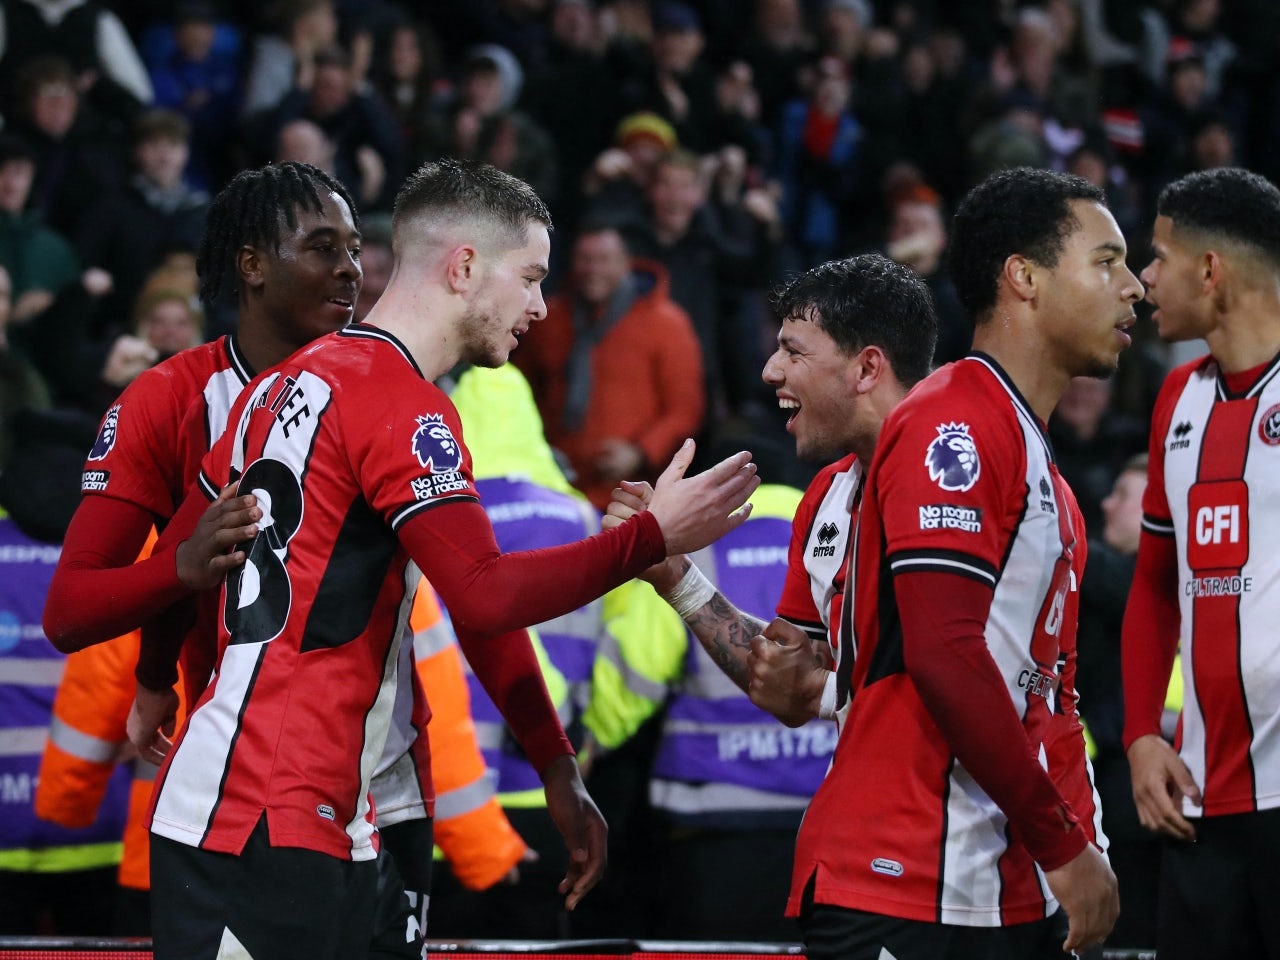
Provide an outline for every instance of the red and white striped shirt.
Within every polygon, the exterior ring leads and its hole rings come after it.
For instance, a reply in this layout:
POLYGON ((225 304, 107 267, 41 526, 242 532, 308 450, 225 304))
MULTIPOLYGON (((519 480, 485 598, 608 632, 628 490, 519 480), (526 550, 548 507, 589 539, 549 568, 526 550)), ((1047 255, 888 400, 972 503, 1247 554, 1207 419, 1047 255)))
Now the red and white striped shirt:
POLYGON ((1280 563, 1280 557, 1266 545, 1280 543, 1280 358, 1238 376, 1226 378, 1210 355, 1176 368, 1164 382, 1153 415, 1141 550, 1129 610, 1155 603, 1171 606, 1175 590, 1180 630, 1163 635, 1154 616, 1126 616, 1124 641, 1126 742, 1160 729, 1158 720, 1175 642, 1180 641, 1184 686, 1180 754, 1203 793, 1203 809, 1185 799, 1182 810, 1187 817, 1233 814, 1280 807, 1280 563), (1176 550, 1176 563, 1167 546, 1171 540, 1176 550), (1153 556, 1162 560, 1152 571, 1153 556))
MULTIPOLYGON (((918 385, 887 420, 867 479, 854 551, 853 643, 841 638, 841 665, 852 662, 851 701, 830 772, 811 805, 800 830, 789 912, 797 914, 806 885, 813 883, 814 901, 916 920, 971 926, 1009 925, 1044 918, 1057 908, 1029 847, 1069 860, 1059 809, 1070 815, 1061 793, 1082 804, 1081 818, 1096 817, 1096 805, 1074 714, 1072 683, 1077 586, 1084 566, 1083 524, 1075 500, 1055 467, 1042 426, 998 364, 976 355, 944 368, 918 385), (918 573, 959 574, 992 590, 983 639, 1001 683, 994 695, 1007 696, 1021 725, 1019 741, 992 745, 1006 771, 1044 783, 1040 795, 1055 799, 1054 810, 1002 810, 957 758, 905 667, 903 630, 891 579, 918 573)), ((936 596, 937 619, 946 619, 948 596, 936 596)), ((970 722, 981 723, 983 703, 971 703, 970 722)), ((932 637, 911 637, 915 650, 927 650, 932 637)), ((1084 835, 1098 836, 1094 822, 1084 835)))

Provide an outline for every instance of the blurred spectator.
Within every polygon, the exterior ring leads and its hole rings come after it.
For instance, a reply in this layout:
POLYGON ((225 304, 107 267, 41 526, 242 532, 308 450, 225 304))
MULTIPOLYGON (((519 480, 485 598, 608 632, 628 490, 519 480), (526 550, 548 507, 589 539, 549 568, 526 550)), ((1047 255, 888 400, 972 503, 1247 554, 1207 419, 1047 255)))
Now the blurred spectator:
POLYGON ((45 226, 39 213, 28 212, 28 201, 36 173, 35 154, 23 140, 6 134, 0 134, 0 264, 7 268, 11 282, 13 303, 9 332, 10 339, 19 342, 23 339, 21 328, 46 310, 60 291, 78 278, 80 271, 79 263, 72 247, 61 235, 45 226))
POLYGON ((67 59, 73 75, 73 88, 105 115, 127 122, 139 108, 152 102, 153 91, 145 68, 125 27, 107 5, 96 0, 0 0, 0 90, 12 90, 16 76, 28 61, 53 56, 67 59))
POLYGON ((73 237, 82 213, 104 194, 114 191, 127 178, 127 153, 120 123, 110 123, 83 101, 75 86, 76 78, 68 61, 57 56, 28 60, 16 79, 17 108, 10 118, 12 131, 22 136, 32 147, 37 168, 29 204, 42 213, 48 226, 73 237))
POLYGON ((1192 129, 1191 147, 1188 172, 1223 167, 1234 166, 1237 161, 1236 140, 1232 129, 1224 117, 1215 113, 1207 113, 1200 117, 1192 129))
POLYGON ((195 250, 199 245, 209 201, 208 194, 188 186, 183 177, 190 154, 190 125, 182 115, 169 110, 152 110, 139 115, 133 129, 133 174, 121 188, 95 202, 84 215, 73 238, 83 265, 104 271, 110 277, 111 291, 101 299, 101 309, 111 317, 129 317, 143 282, 170 249, 195 250))
POLYGON ((483 160, 528 182, 547 203, 554 206, 558 180, 555 145, 548 134, 527 114, 515 108, 523 83, 523 70, 511 52, 497 45, 485 44, 468 51, 455 101, 449 108, 430 118, 422 148, 424 152, 415 162, 445 156, 483 160))
POLYGON ((1219 22, 1222 12, 1221 0, 1173 0, 1168 4, 1146 6, 1143 12, 1142 61, 1150 80, 1158 86, 1164 79, 1165 65, 1180 51, 1189 47, 1204 65, 1206 91, 1209 98, 1216 98, 1222 89, 1227 68, 1236 57, 1236 46, 1220 31, 1219 22))
POLYGON ((843 236, 845 208, 858 185, 862 127, 850 110, 852 90, 846 63, 835 56, 825 56, 818 62, 812 91, 806 100, 795 100, 785 106, 779 141, 779 175, 783 189, 783 217, 801 269, 837 256, 843 236))
POLYGON ((1043 167, 1049 163, 1049 149, 1044 136, 1046 119, 1041 101, 1027 91, 1012 91, 1001 100, 993 117, 977 128, 968 143, 968 171, 971 181, 978 181, 999 170, 1020 166, 1043 167))
POLYGON ((285 123, 279 130, 276 140, 276 149, 272 159, 278 164, 293 161, 308 163, 336 177, 336 147, 325 131, 312 121, 304 119, 297 119, 285 123))
POLYGON ((520 63, 533 72, 538 72, 545 67, 548 55, 548 27, 545 16, 550 0, 470 0, 462 4, 423 4, 419 7, 428 15, 448 50, 465 50, 482 43, 493 43, 511 51, 520 63))
POLYGON ((654 179, 659 161, 678 146, 674 128, 660 116, 651 112, 641 112, 625 116, 617 127, 614 145, 597 156, 584 177, 583 192, 594 209, 602 211, 609 220, 641 215, 648 191, 654 179))
POLYGON ((654 26, 650 0, 612 0, 601 7, 602 24, 611 45, 619 48, 629 56, 634 56, 638 50, 648 50, 654 39, 654 26))
POLYGON ((12 347, 34 365, 50 388, 55 403, 74 403, 100 413, 111 396, 155 360, 155 350, 136 337, 121 334, 123 317, 106 316, 97 309, 97 300, 111 290, 111 277, 99 268, 81 272, 76 253, 65 239, 43 225, 38 214, 24 212, 34 176, 32 153, 18 138, 0 134, 0 264, 7 268, 13 284, 14 304, 6 335, 12 347))
POLYGON ((147 63, 155 94, 155 106, 180 112, 192 126, 191 153, 187 171, 188 182, 205 191, 231 177, 231 148, 243 93, 240 63, 242 48, 238 31, 217 19, 214 4, 208 0, 183 0, 174 7, 172 23, 161 52, 147 63))
POLYGON ((944 255, 947 239, 940 199, 936 192, 922 182, 901 190, 890 199, 892 213, 887 235, 885 252, 888 257, 907 266, 921 278, 929 288, 937 315, 938 333, 933 362, 936 367, 968 355, 971 348, 973 332, 972 322, 961 305, 945 265, 944 255))
POLYGON ((903 94, 897 131, 896 146, 901 159, 908 159, 918 166, 927 182, 935 185, 945 194, 957 196, 964 183, 964 170, 956 170, 955 149, 960 140, 958 121, 963 87, 940 73, 928 43, 922 39, 905 44, 902 55, 903 94))
POLYGON ((1074 22, 1061 24, 1041 7, 1030 6, 1019 9, 1012 20, 1008 41, 995 49, 990 61, 988 77, 967 105, 968 125, 975 131, 971 140, 971 178, 978 179, 998 169, 1019 165, 1060 167, 1066 156, 1083 142, 1086 130, 1097 114, 1093 96, 1084 78, 1069 71, 1060 61, 1066 39, 1059 31, 1074 28, 1074 22))
POLYGON ((1208 91, 1204 61, 1194 47, 1183 39, 1170 46, 1164 83, 1159 86, 1154 96, 1139 112, 1143 133, 1142 161, 1139 170, 1145 181, 1144 209, 1154 215, 1155 201, 1164 185, 1191 168, 1192 144, 1195 130, 1205 112, 1212 108, 1213 102, 1208 91))
POLYGON ((827 0, 822 5, 818 32, 819 48, 823 54, 835 57, 844 63, 847 75, 852 76, 864 47, 867 33, 873 26, 874 10, 869 0, 827 0))
POLYGON ((399 122, 402 138, 409 151, 410 160, 422 155, 421 145, 426 117, 438 107, 449 86, 444 74, 443 55, 439 38, 425 22, 406 18, 392 25, 382 37, 376 38, 370 77, 373 87, 399 122))
POLYGON ((0 474, 3 472, 13 445, 13 425, 16 417, 27 409, 46 409, 49 405, 49 391, 42 378, 31 363, 10 347, 6 333, 12 310, 12 283, 7 269, 0 265, 0 474))
MULTIPOLYGON (((1141 221, 1139 208, 1134 196, 1135 190, 1124 167, 1114 162, 1109 144, 1099 136, 1090 136, 1067 157, 1066 172, 1079 176, 1104 190, 1109 208, 1125 236, 1136 250, 1144 239, 1142 232, 1148 226, 1141 221)), ((1130 254, 1140 260, 1131 249, 1130 254)))
POLYGON ((198 288, 199 282, 195 250, 174 247, 163 254, 158 265, 148 276, 139 293, 139 297, 161 290, 173 290, 198 299, 198 288))
POLYGON ((714 139, 722 148, 728 146, 738 147, 745 152, 749 179, 757 185, 763 176, 763 170, 773 168, 775 153, 771 129, 764 124, 759 94, 755 86, 754 73, 750 65, 744 60, 733 60, 725 65, 716 75, 715 91, 716 101, 716 123, 714 139))
POLYGON ((1130 774, 1122 743, 1124 711, 1121 681, 1121 625, 1134 571, 1142 520, 1142 497, 1146 486, 1147 456, 1141 453, 1127 461, 1102 504, 1103 524, 1100 533, 1089 539, 1087 562, 1080 597, 1077 688, 1081 694, 1079 708, 1089 736, 1090 754, 1103 813, 1103 827, 1111 843, 1108 853, 1125 906, 1105 945, 1118 949, 1153 949, 1154 945, 1161 839, 1140 825, 1133 800, 1130 774))
POLYGON ((623 94, 625 109, 632 111, 651 111, 665 118, 673 127, 681 145, 700 153, 710 152, 718 146, 714 139, 716 105, 713 74, 701 57, 705 44, 698 12, 685 3, 664 0, 653 6, 653 35, 650 64, 642 73, 627 84, 623 94))
POLYGON ((1147 426, 1139 418, 1117 412, 1111 406, 1113 384, 1111 380, 1077 376, 1072 380, 1051 417, 1048 431, 1060 471, 1075 493, 1090 536, 1098 536, 1102 528, 1102 503, 1128 459, 1147 448, 1147 426))
POLYGON ((267 6, 265 17, 270 29, 255 38, 246 77, 243 113, 247 116, 276 107, 293 89, 309 90, 315 75, 314 57, 321 51, 332 48, 338 40, 338 24, 334 0, 275 0, 267 6))
POLYGON ((203 342, 203 313, 194 297, 180 290, 168 289, 157 289, 141 295, 134 312, 134 333, 157 351, 157 363, 203 342))
POLYGON ((363 282, 354 310, 354 322, 361 322, 384 291, 390 280, 393 265, 391 215, 375 213, 361 218, 361 264, 363 272, 363 282))
POLYGON ((1275 50, 1280 50, 1280 7, 1269 5, 1270 18, 1252 26, 1255 41, 1264 52, 1250 62, 1248 71, 1242 78, 1248 83, 1245 110, 1249 146, 1248 157, 1250 167, 1274 182, 1280 182, 1280 125, 1274 121, 1280 114, 1280 58, 1273 55, 1275 50))
POLYGON ((602 17, 590 0, 554 0, 551 15, 551 55, 546 68, 528 79, 524 102, 537 123, 549 134, 555 146, 559 174, 556 195, 561 202, 552 208, 559 226, 570 232, 579 215, 578 196, 584 174, 600 152, 609 147, 620 110, 616 63, 609 58, 602 17))
MULTIPOLYGON (((1020 8, 1015 17, 1008 50, 1010 63, 1015 80, 1013 89, 1027 91, 1042 103, 1046 114, 1061 130, 1061 136, 1072 130, 1078 131, 1086 125, 1095 112, 1093 95, 1083 77, 1073 73, 1062 63, 1062 55, 1072 38, 1062 31, 1074 30, 1074 21, 1060 16, 1056 19, 1044 9, 1034 6, 1020 8)), ((1060 144, 1052 144, 1057 152, 1065 152, 1077 144, 1069 142, 1060 144)))
POLYGON ((543 418, 548 441, 565 455, 577 475, 570 479, 602 511, 608 504, 612 489, 620 479, 654 479, 684 440, 699 433, 707 403, 702 391, 702 362, 697 337, 685 312, 670 299, 665 269, 656 264, 631 259, 619 231, 611 227, 583 226, 574 244, 567 290, 549 301, 546 318, 531 329, 512 358, 528 378, 543 418))
POLYGON ((755 0, 751 33, 742 46, 741 56, 751 67, 760 103, 761 120, 770 129, 776 129, 784 104, 800 96, 799 79, 801 68, 812 59, 813 43, 806 24, 801 0, 755 0))
MULTIPOLYGON (((758 375, 764 361, 764 338, 758 302, 773 271, 782 230, 776 205, 764 190, 743 198, 744 153, 739 147, 726 147, 707 164, 689 152, 677 148, 657 163, 643 215, 618 222, 631 255, 661 264, 666 270, 672 299, 688 314, 701 346, 710 427, 713 431, 727 416, 750 416, 769 396, 758 375)), ((598 209, 591 219, 599 219, 603 212, 598 209)))
POLYGON ((350 189, 361 209, 390 209, 403 176, 406 150, 395 117, 375 92, 357 90, 350 55, 339 46, 316 52, 313 59, 314 76, 309 88, 296 85, 275 109, 248 122, 250 129, 258 131, 264 144, 274 143, 279 131, 292 120, 305 119, 320 127, 335 147, 335 176, 350 189))
POLYGON ((1043 9, 1052 22, 1057 64, 1059 68, 1075 79, 1090 86, 1090 98, 1096 97, 1096 82, 1093 76, 1093 66, 1086 40, 1080 0, 1044 0, 1043 9))

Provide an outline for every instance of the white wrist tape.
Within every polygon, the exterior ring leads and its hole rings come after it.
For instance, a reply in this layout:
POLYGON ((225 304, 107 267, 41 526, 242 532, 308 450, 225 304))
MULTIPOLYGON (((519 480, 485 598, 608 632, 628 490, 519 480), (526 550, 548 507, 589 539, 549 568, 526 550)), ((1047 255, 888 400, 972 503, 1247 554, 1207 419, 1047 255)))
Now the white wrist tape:
POLYGON ((819 707, 819 718, 827 720, 835 720, 837 715, 837 692, 836 675, 834 671, 827 671, 819 707))
POLYGON ((710 601, 717 591, 715 586, 706 578, 696 564, 690 563, 689 568, 674 588, 663 596, 683 620, 687 619, 695 612, 710 601))

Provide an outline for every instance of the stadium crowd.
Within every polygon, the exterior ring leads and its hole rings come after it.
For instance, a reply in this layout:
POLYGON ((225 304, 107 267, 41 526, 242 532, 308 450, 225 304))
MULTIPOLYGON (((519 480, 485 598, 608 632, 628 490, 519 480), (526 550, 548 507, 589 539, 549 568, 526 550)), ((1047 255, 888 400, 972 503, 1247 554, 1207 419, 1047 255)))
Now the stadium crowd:
MULTIPOLYGON (((782 321, 769 294, 780 282, 828 260, 876 251, 914 271, 931 293, 939 322, 935 366, 968 352, 973 326, 945 269, 950 213, 973 185, 999 169, 1032 166, 1076 174, 1104 191, 1136 272, 1148 261, 1157 200, 1168 184, 1193 171, 1238 165, 1280 181, 1280 8, 1269 0, 470 0, 436 5, 405 0, 0 0, 0 505, 22 562, 48 562, 36 544, 58 544, 79 498, 85 456, 99 435, 99 422, 138 374, 185 349, 235 331, 234 289, 202 303, 195 261, 211 200, 239 171, 299 160, 323 170, 347 187, 362 222, 365 314, 386 284, 391 266, 390 212, 405 177, 437 157, 477 158, 528 182, 546 202, 553 218, 547 319, 525 334, 511 361, 527 378, 554 462, 542 485, 579 506, 564 477, 602 512, 619 480, 654 480, 687 436, 698 439, 696 469, 734 449, 751 448, 767 484, 804 489, 820 466, 798 459, 771 385, 761 377, 782 321)), ((801 808, 791 798, 716 835, 723 846, 690 854, 692 841, 718 831, 650 789, 655 755, 665 758, 657 783, 672 780, 662 708, 690 695, 675 678, 698 673, 668 615, 613 593, 592 611, 594 640, 572 670, 556 662, 563 719, 611 828, 611 874, 572 916, 555 908, 521 926, 522 868, 550 889, 561 866, 536 867, 536 856, 552 857, 527 798, 498 786, 531 850, 504 876, 504 899, 473 902, 475 882, 440 867, 432 896, 441 935, 794 939, 783 924, 781 891, 751 915, 688 918, 698 911, 736 910, 732 898, 664 900, 663 863, 717 864, 732 886, 752 858, 748 844, 767 835, 789 851, 801 808), (663 663, 644 649, 647 635, 664 637, 663 663), (591 685, 609 690, 611 706, 592 705, 591 685)), ((1109 595, 1081 608, 1081 703, 1125 905, 1116 947, 1154 944, 1154 867, 1149 836, 1137 825, 1120 732, 1119 619, 1133 571, 1140 493, 1133 458, 1145 452, 1156 396, 1166 373, 1197 346, 1171 348, 1158 339, 1142 302, 1131 348, 1110 380, 1075 379, 1048 423, 1057 463, 1079 499, 1109 595)), ((26 773, 4 774, 0 826, 0 933, 123 931, 103 900, 115 885, 129 774, 122 766, 94 826, 61 832, 30 815, 36 779, 26 773)), ((33 698, 49 710, 62 658, 51 650, 22 682, 0 673, 0 728, 18 756, 19 733, 40 725, 29 711, 33 698)), ((832 752, 824 733, 720 741, 725 751, 784 764, 801 741, 823 758, 832 752)), ((24 623, 40 622, 5 606, 39 586, 6 592, 0 605, 0 662, 17 662, 24 623)), ((491 768, 510 742, 498 722, 479 739, 491 768)), ((519 463, 551 464, 539 436, 519 463)), ((29 737, 24 748, 38 766, 45 735, 29 737)))

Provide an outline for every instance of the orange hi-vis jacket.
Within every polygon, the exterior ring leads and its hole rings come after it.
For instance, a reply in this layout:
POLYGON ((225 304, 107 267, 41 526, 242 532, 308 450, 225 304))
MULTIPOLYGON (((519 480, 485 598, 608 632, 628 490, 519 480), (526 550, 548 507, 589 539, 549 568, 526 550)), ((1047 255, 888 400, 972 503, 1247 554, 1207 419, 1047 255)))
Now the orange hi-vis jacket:
MULTIPOLYGON (((34 806, 36 816, 69 828, 88 825, 94 821, 111 777, 119 763, 132 759, 133 773, 118 881, 125 888, 149 890, 149 837, 145 818, 158 766, 137 757, 128 740, 126 725, 135 695, 134 669, 139 655, 141 632, 136 630, 117 638, 69 654, 55 698, 50 733, 42 759, 34 806)), ((180 675, 177 687, 179 698, 177 726, 182 724, 187 711, 185 678, 180 675)), ((148 557, 158 535, 153 528, 138 558, 148 557)))
MULTIPOLYGON (((84 826, 94 821, 112 775, 121 759, 133 755, 125 729, 135 692, 134 670, 140 645, 140 631, 133 632, 70 654, 55 698, 50 734, 41 762, 39 781, 35 796, 35 815, 68 828, 84 826)), ((149 890, 149 838, 146 826, 146 813, 158 766, 133 756, 133 775, 118 878, 122 887, 149 890)), ((186 714, 185 683, 181 679, 177 685, 180 702, 177 719, 180 726, 186 714)))
POLYGON ((460 650, 431 586, 424 580, 418 589, 410 619, 417 672, 432 713, 427 727, 435 792, 434 839, 459 881, 469 889, 483 890, 503 879, 520 861, 527 848, 499 805, 492 780, 478 746, 460 650))

